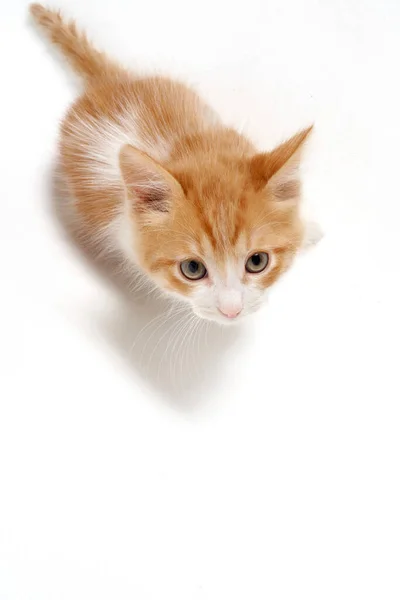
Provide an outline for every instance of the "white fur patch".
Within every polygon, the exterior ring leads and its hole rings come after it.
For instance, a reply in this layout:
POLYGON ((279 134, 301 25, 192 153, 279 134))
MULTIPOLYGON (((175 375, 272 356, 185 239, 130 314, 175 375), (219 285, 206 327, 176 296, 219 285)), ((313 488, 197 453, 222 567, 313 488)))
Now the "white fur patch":
POLYGON ((140 116, 133 110, 125 111, 117 115, 115 120, 111 120, 104 117, 97 119, 90 117, 81 118, 77 115, 73 123, 67 124, 72 139, 70 143, 72 147, 79 146, 79 159, 83 161, 82 168, 83 174, 87 177, 89 185, 100 188, 106 185, 121 184, 121 177, 119 163, 119 152, 124 145, 129 144, 146 153, 157 161, 161 162, 167 159, 171 149, 171 145, 166 139, 159 137, 144 138, 140 132, 140 116))

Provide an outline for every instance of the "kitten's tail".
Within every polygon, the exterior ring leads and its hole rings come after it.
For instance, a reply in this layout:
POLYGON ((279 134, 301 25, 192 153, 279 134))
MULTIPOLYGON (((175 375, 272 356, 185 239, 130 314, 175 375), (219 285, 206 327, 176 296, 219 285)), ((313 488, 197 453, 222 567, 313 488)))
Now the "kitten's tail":
POLYGON ((105 74, 108 72, 117 70, 117 66, 110 61, 105 55, 94 48, 88 40, 85 34, 77 29, 75 22, 73 20, 65 21, 62 17, 60 12, 47 9, 39 4, 31 4, 29 8, 31 14, 36 22, 46 30, 52 42, 59 47, 71 64, 74 69, 87 80, 93 79, 105 74))

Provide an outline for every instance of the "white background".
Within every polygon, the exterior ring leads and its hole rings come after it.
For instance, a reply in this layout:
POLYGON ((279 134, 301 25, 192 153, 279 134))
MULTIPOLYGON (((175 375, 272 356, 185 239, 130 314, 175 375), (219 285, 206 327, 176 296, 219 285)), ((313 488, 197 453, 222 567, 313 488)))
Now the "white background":
POLYGON ((138 69, 156 67, 189 79, 228 121, 242 127, 265 150, 314 120, 317 128, 305 164, 305 190, 326 233, 322 242, 300 260, 273 293, 269 305, 240 329, 203 328, 182 340, 174 335, 181 323, 150 321, 167 310, 145 297, 131 298, 74 247, 58 220, 51 182, 59 119, 78 92, 68 70, 49 51, 27 19, 24 1, 0 0, 0 170, 1 174, 0 245, 0 600, 296 600, 361 599, 392 600, 400 598, 400 503, 399 266, 400 252, 399 105, 400 6, 397 0, 311 0, 183 1, 73 0, 60 2, 70 16, 75 16, 100 46, 138 69))

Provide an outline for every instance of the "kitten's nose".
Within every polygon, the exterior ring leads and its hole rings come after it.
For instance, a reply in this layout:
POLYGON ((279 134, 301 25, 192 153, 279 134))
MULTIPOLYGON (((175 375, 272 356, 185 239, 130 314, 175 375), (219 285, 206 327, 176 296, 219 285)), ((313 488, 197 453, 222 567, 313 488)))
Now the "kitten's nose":
POLYGON ((243 302, 241 293, 239 291, 232 289, 225 289, 220 292, 219 295, 217 304, 219 312, 225 317, 229 319, 233 319, 237 317, 241 312, 243 308, 243 302))
POLYGON ((240 314, 241 310, 241 307, 240 309, 234 308, 222 308, 224 309, 218 308, 219 312, 224 316, 230 319, 234 319, 235 318, 240 314))

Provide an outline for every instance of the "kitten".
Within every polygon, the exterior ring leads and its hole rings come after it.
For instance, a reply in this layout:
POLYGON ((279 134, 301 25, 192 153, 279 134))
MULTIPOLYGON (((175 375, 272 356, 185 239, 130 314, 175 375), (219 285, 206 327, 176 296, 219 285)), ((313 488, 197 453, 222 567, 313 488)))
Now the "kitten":
POLYGON ((77 29, 73 21, 65 22, 59 13, 48 10, 37 3, 29 8, 34 18, 47 32, 85 82, 84 94, 72 105, 61 125, 60 158, 62 172, 74 205, 81 229, 101 246, 119 252, 125 260, 138 266, 159 288, 189 303, 198 317, 229 324, 255 311, 263 302, 267 290, 289 266, 304 242, 305 226, 300 215, 300 193, 299 166, 302 150, 312 128, 305 129, 270 152, 259 153, 248 139, 222 124, 215 113, 189 87, 164 77, 139 77, 123 68, 95 49, 77 29))

